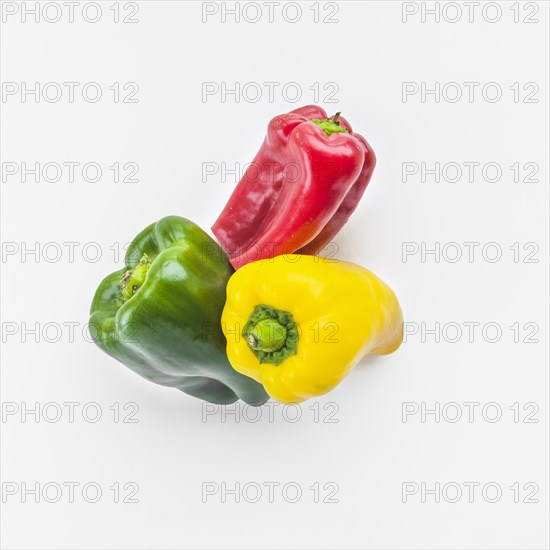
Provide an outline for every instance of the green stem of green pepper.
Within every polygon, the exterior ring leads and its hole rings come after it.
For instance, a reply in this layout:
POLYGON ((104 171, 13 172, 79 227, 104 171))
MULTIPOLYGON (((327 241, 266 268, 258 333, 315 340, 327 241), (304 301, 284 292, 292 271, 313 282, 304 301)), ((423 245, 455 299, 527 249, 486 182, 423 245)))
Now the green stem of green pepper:
POLYGON ((153 261, 145 254, 144 254, 137 265, 131 270, 126 271, 122 276, 120 284, 121 295, 119 299, 119 305, 121 305, 135 295, 146 280, 147 273, 153 261))

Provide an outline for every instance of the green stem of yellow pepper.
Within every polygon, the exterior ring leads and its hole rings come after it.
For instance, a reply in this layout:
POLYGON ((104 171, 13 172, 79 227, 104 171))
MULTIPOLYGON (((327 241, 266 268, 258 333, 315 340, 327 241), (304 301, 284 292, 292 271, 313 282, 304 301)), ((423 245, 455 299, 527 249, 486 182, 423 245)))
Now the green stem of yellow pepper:
POLYGON ((264 319, 258 322, 248 335, 247 340, 250 347, 254 350, 258 350, 266 352, 271 352, 279 350, 285 345, 287 333, 286 328, 277 321, 278 320, 268 318, 270 319, 264 319))
POLYGON ((260 363, 279 365, 290 356, 296 354, 299 337, 298 330, 291 313, 262 304, 255 307, 248 319, 243 329, 242 334, 251 350, 256 356, 260 363))

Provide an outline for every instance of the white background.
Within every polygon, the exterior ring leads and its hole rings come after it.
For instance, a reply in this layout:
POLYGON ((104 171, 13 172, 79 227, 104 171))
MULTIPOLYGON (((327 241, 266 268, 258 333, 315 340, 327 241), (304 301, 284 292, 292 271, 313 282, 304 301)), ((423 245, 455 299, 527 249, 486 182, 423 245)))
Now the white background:
MULTIPOLYGON (((262 21, 237 23, 220 11, 203 22, 202 4, 193 2, 139 2, 136 23, 114 23, 113 2, 101 2, 102 16, 95 24, 83 20, 82 4, 75 8, 73 24, 65 7, 59 23, 25 21, 4 4, 1 59, 3 83, 60 83, 65 93, 58 102, 2 95, 2 163, 96 162, 103 168, 102 178, 90 184, 77 169, 73 184, 66 171, 58 182, 22 180, 21 172, 2 180, 2 548, 548 548, 548 3, 518 4, 520 22, 515 23, 512 3, 500 2, 501 20, 478 6, 470 22, 466 5, 458 22, 450 9, 436 23, 432 14, 421 22, 422 2, 333 2, 319 4, 321 22, 314 21, 313 1, 301 3, 302 16, 275 8, 273 23, 263 5, 262 21), (298 411, 262 407, 262 419, 251 423, 240 408, 223 420, 220 409, 205 418, 201 401, 142 380, 82 337, 93 292, 105 274, 122 267, 116 252, 146 225, 168 214, 186 216, 209 231, 236 182, 234 176, 202 178, 203 162, 226 163, 229 168, 252 161, 271 117, 316 100, 331 113, 341 109, 356 130, 369 140, 379 160, 365 199, 337 239, 338 256, 370 268, 396 289, 410 330, 457 322, 464 330, 456 344, 452 324, 437 344, 434 335, 412 334, 395 355, 365 359, 335 391, 300 407, 301 419, 291 423, 298 411), (496 162, 503 171, 499 182, 486 181, 478 167, 472 183, 466 173, 455 183, 417 175, 402 180, 403 163, 496 162), (454 103, 418 93, 402 101, 402 83, 478 82, 472 102, 462 84, 463 98, 454 103), (227 83, 228 89, 254 82, 265 92, 255 101, 253 84, 248 96, 202 96, 203 82, 227 83), (79 483, 72 503, 67 488, 55 504, 20 491, 45 484, 79 483), (402 257, 403 242, 431 248, 459 242, 462 258, 453 263, 456 251, 451 245, 437 262, 434 255, 402 257), (460 403, 463 417, 450 422, 457 411, 448 406, 438 422, 419 413, 403 419, 402 409, 460 403), (138 182, 114 183, 112 164, 129 162, 139 165, 138 182), (115 503, 112 484, 136 483, 138 503, 115 503), (110 85, 137 82, 136 104, 115 101, 110 85), (329 483, 339 487, 335 503, 315 502, 310 486, 329 483), (535 182, 514 182, 510 165, 538 164, 535 182), (463 496, 454 504, 454 484, 438 500, 419 489, 446 483, 459 484, 463 496), (84 83, 98 82, 103 98, 95 104, 81 98, 84 83), (82 498, 82 486, 88 482, 102 487, 102 497, 96 504, 82 498), (483 245, 494 241, 503 250, 501 260, 491 263, 482 254, 483 245), (503 490, 499 502, 487 502, 481 488, 491 481, 503 490), (480 330, 487 322, 503 329, 499 342, 490 343, 480 330), (492 81, 502 88, 501 100, 488 102, 481 88, 492 81), (296 82, 303 96, 295 104, 282 95, 283 85, 296 82), (280 489, 293 481, 304 493, 291 504, 280 489), (51 403, 49 421, 20 411, 51 403), (537 343, 524 343, 526 322, 538 325, 537 343), (536 103, 525 103, 524 83, 537 83, 536 103), (239 502, 220 488, 250 487, 239 502), (335 103, 325 103, 325 83, 336 82, 335 103), (526 263, 525 243, 536 243, 536 263, 526 263), (221 490, 205 499, 203 482, 214 483, 221 490), (63 82, 79 82, 73 104, 63 82), (470 343, 465 322, 480 323, 470 343), (463 243, 478 242, 472 262, 463 243), (63 402, 77 402, 73 423, 63 402), (472 422, 463 403, 478 402, 472 422), (465 482, 479 483, 470 502, 465 482), (273 99, 262 82, 278 82, 273 99), (403 500, 403 483, 419 491, 403 500), (495 423, 487 420, 500 407, 503 417, 495 423), (269 502, 268 482, 280 482, 269 502), (519 344, 509 326, 520 323, 519 344), (138 406, 135 423, 122 422, 138 406), (518 504, 509 486, 520 485, 518 504), (518 103, 509 87, 519 83, 518 103), (404 8, 418 13, 403 21, 404 8), (38 246, 39 256, 20 252, 38 246), (514 258, 513 243, 519 243, 520 258, 514 258), (103 413, 99 422, 90 421, 98 409, 103 413), (38 323, 39 334, 23 334, 38 323), (309 88, 320 83, 321 98, 309 88), (67 242, 77 243, 70 259, 67 242), (255 486, 264 489, 254 504, 255 486), (73 339, 66 323, 76 323, 73 339), (115 421, 116 402, 122 415, 115 421)), ((132 6, 120 3, 120 17, 129 16, 132 6)))

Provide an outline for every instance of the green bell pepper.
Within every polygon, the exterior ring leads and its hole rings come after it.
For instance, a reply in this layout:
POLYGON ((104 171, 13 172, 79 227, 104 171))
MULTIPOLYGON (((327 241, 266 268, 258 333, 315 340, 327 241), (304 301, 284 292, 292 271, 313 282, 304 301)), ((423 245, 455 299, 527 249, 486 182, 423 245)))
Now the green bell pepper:
POLYGON ((103 280, 96 292, 91 307, 90 330, 93 340, 105 352, 148 380, 162 385, 174 387, 190 395, 216 404, 229 404, 241 399, 250 405, 259 406, 269 399, 261 384, 233 370, 226 356, 226 341, 221 329, 221 314, 225 303, 227 282, 233 271, 226 254, 203 230, 189 220, 171 215, 147 227, 134 239, 126 254, 124 269, 114 272, 103 280))

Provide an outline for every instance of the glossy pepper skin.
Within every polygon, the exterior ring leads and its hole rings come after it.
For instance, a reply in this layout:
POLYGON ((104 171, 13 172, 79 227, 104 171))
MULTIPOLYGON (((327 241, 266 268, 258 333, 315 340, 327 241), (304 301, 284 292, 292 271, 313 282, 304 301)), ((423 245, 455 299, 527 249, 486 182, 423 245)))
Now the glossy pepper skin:
POLYGON ((102 350, 148 380, 159 384, 176 388, 199 399, 218 404, 229 404, 241 399, 249 404, 259 406, 269 399, 261 385, 233 370, 225 354, 225 339, 220 329, 220 319, 225 300, 226 285, 233 270, 225 253, 201 228, 184 218, 169 216, 147 227, 134 239, 126 255, 124 268, 106 277, 97 289, 91 306, 90 331, 95 342, 102 350))
POLYGON ((239 269, 230 278, 227 289, 227 299, 222 316, 222 327, 227 338, 227 355, 235 370, 262 383, 270 396, 282 403, 296 403, 326 393, 336 386, 364 356, 371 354, 388 354, 396 350, 402 342, 403 328, 402 312, 394 292, 382 281, 371 272, 353 263, 326 259, 307 255, 287 255, 253 262, 239 269))
POLYGON ((317 254, 339 231, 355 209, 369 182, 376 163, 374 152, 363 137, 355 133, 347 121, 338 114, 332 119, 327 119, 327 113, 319 107, 310 105, 276 117, 270 121, 264 143, 233 192, 227 204, 211 229, 229 255, 235 269, 252 261, 299 251, 305 254, 317 254))

